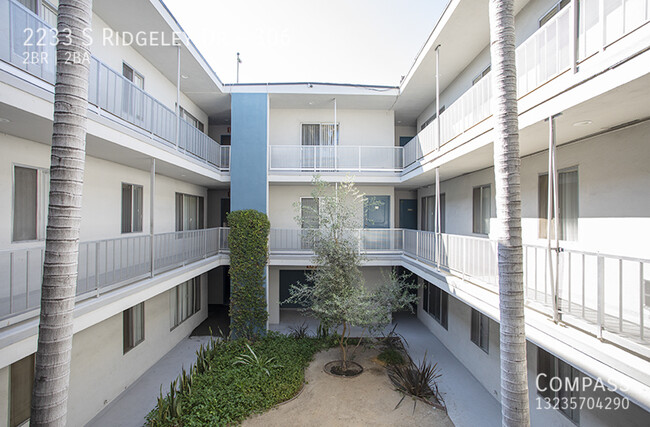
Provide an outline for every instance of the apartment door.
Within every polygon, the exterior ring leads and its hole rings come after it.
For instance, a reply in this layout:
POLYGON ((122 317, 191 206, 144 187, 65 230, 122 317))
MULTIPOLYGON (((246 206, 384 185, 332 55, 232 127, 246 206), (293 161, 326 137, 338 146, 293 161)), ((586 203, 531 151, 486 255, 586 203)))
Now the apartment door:
POLYGON ((399 227, 406 229, 417 229, 417 199, 401 199, 399 203, 399 227))
POLYGON ((221 199, 220 212, 221 227, 227 227, 227 215, 230 211, 230 198, 225 198, 221 199))

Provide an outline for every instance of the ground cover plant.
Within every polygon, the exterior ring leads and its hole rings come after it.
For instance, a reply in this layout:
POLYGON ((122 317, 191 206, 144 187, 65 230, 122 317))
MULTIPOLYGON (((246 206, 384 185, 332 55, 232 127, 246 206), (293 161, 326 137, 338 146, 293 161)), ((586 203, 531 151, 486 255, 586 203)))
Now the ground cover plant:
POLYGON ((207 346, 197 351, 197 362, 188 371, 184 370, 179 379, 172 383, 168 392, 162 390, 156 406, 147 416, 147 426, 179 426, 230 425, 238 423, 252 414, 263 412, 280 403, 290 399, 298 393, 304 383, 304 370, 317 352, 336 344, 336 337, 323 339, 308 337, 297 338, 270 332, 265 336, 251 343, 243 339, 218 341, 214 340, 207 346))

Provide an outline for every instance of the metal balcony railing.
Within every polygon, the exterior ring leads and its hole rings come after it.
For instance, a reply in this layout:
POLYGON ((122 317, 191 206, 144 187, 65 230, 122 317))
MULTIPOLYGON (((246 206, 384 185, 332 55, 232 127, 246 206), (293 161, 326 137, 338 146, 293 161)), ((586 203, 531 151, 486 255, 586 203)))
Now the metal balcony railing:
POLYGON ((333 145, 329 146, 281 145, 270 145, 270 171, 321 172, 401 172, 403 165, 402 147, 386 146, 353 146, 333 145))
MULTIPOLYGON (((91 56, 89 76, 89 103, 141 129, 152 136, 152 140, 176 150, 222 171, 229 170, 230 151, 229 147, 222 146, 188 122, 178 117, 174 111, 96 58, 91 56)), ((8 37, 0 43, 0 58, 53 85, 55 81, 56 71, 56 40, 54 30, 40 18, 15 0, 0 0, 0 32, 6 24, 8 37)))
MULTIPOLYGON (((569 4, 534 33, 516 49, 518 96, 522 97, 570 69, 572 65, 571 41, 573 32, 573 5, 569 4)), ((577 48, 577 60, 581 62, 601 50, 650 21, 650 0, 579 0, 577 48)), ((444 145, 492 115, 491 104, 492 75, 489 73, 474 85, 404 146, 404 167, 408 166, 444 145), (440 120, 440 141, 438 141, 437 130, 437 120, 440 120)))
MULTIPOLYGON (((150 235, 138 235, 80 243, 77 288, 77 296, 91 296, 135 282, 227 251, 228 247, 227 243, 228 229, 222 228, 205 229, 158 234, 153 235, 153 252, 152 252, 150 235), (150 262, 153 253, 154 263, 150 262)), ((44 244, 32 247, 0 251, 0 296, 0 318, 22 313, 39 307, 44 253, 44 244)))
MULTIPOLYGON (((650 259, 645 259, 561 249, 558 256, 558 277, 557 290, 558 308, 563 322, 582 328, 590 324, 594 335, 601 337, 608 332, 645 346, 650 345, 650 259)), ((384 254, 403 255, 424 263, 432 268, 448 272, 498 294, 497 241, 486 238, 441 233, 438 238, 434 232, 398 229, 359 229, 350 232, 358 234, 359 250, 369 257, 384 254)), ((552 315, 554 293, 548 270, 548 248, 524 244, 524 282, 527 304, 541 305, 548 314, 552 315)), ((272 229, 270 237, 270 251, 272 255, 301 254, 309 256, 313 255, 313 233, 304 229, 272 229)), ((553 248, 553 257, 558 251, 553 248)))

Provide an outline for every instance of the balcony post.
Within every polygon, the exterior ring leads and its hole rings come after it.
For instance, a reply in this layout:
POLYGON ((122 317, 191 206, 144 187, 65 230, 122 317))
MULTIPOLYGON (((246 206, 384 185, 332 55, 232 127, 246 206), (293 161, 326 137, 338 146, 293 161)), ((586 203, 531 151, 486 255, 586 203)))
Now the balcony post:
POLYGON ((639 322, 640 328, 640 339, 644 341, 644 312, 645 314, 644 305, 645 298, 644 279, 644 265, 641 261, 639 265, 640 269, 639 271, 640 273, 639 279, 640 293, 640 302, 639 306, 640 312, 639 322))
POLYGON ((155 177, 156 165, 155 158, 151 158, 150 185, 150 277, 154 276, 155 263, 154 236, 154 224, 155 192, 155 177))
POLYGON ((606 44, 606 34, 605 11, 605 3, 604 5, 605 0, 599 0, 599 19, 601 27, 601 49, 600 47, 601 52, 604 52, 606 44))
POLYGON ((436 91, 436 111, 435 115, 436 119, 436 137, 437 139, 436 144, 436 148, 439 152, 441 143, 440 138, 441 134, 440 127, 440 120, 439 113, 440 109, 439 100, 440 96, 439 87, 439 54, 440 44, 435 48, 436 58, 436 66, 435 75, 436 83, 435 81, 436 91))
POLYGON ((604 257, 598 254, 597 261, 597 329, 598 327, 597 334, 598 339, 602 340, 603 336, 604 322, 604 305, 605 301, 604 268, 604 257))
POLYGON ((181 46, 179 41, 177 52, 177 66, 176 99, 176 136, 175 134, 176 149, 178 150, 179 146, 180 132, 180 95, 181 73, 181 46))
POLYGON ((439 272, 440 269, 440 250, 441 246, 440 242, 441 232, 441 219, 440 196, 440 188, 439 171, 439 167, 436 167, 435 172, 436 203, 435 218, 435 243, 434 247, 435 251, 435 259, 436 267, 439 272))
POLYGON ((560 114, 548 117, 549 129, 548 180, 547 203, 547 247, 548 265, 549 281, 551 288, 551 292, 553 311, 553 319, 556 324, 560 321, 559 311, 559 298, 558 294, 559 282, 559 273, 558 269, 559 263, 559 230, 557 170, 556 167, 556 134, 554 120, 560 114), (553 253, 551 231, 551 222, 553 222, 553 228, 555 235, 555 257, 553 257, 553 253), (555 258, 555 274, 554 275, 553 258, 555 258))
POLYGON ((336 98, 333 99, 334 105, 334 170, 337 171, 338 169, 338 158, 337 154, 338 146, 338 142, 337 109, 337 103, 336 98))
POLYGON ((578 48, 579 26, 579 11, 578 0, 571 0, 572 13, 571 42, 571 50, 572 72, 575 74, 578 70, 578 48))

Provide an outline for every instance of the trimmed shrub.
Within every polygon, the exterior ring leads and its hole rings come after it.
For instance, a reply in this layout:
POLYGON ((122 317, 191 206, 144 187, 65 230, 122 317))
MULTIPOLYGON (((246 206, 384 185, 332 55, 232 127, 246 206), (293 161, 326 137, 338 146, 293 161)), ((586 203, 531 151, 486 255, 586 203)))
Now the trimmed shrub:
POLYGON ((234 337, 252 340, 264 333, 268 316, 267 312, 264 286, 265 282, 265 270, 268 258, 268 240, 270 225, 268 218, 265 214, 255 210, 241 210, 228 213, 228 223, 230 227, 230 231, 228 239, 230 251, 231 300, 230 305, 231 327, 234 337))

